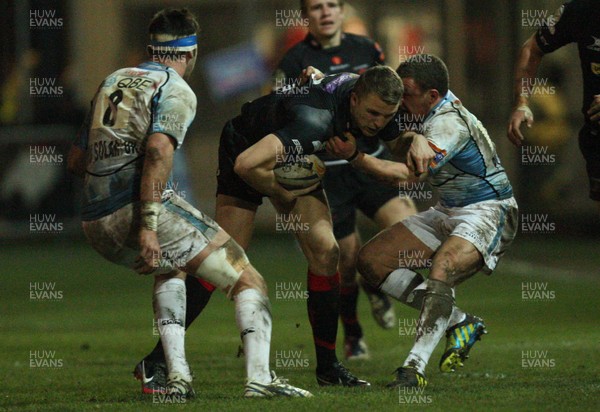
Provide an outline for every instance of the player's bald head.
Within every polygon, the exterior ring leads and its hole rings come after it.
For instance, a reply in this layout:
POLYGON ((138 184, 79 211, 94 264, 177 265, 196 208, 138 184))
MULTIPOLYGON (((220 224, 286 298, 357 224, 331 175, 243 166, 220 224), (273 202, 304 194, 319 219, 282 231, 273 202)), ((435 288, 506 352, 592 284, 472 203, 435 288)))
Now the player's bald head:
POLYGON ((412 56, 400 64, 396 71, 401 78, 412 78, 419 88, 423 91, 435 89, 439 92, 440 96, 445 96, 449 88, 449 75, 448 70, 444 62, 438 56, 427 54, 421 54, 412 56))
POLYGON ((376 66, 370 68, 361 74, 352 91, 360 98, 372 93, 376 94, 384 103, 391 105, 395 105, 399 104, 403 94, 404 89, 403 84, 401 79, 395 71, 387 66, 376 66))

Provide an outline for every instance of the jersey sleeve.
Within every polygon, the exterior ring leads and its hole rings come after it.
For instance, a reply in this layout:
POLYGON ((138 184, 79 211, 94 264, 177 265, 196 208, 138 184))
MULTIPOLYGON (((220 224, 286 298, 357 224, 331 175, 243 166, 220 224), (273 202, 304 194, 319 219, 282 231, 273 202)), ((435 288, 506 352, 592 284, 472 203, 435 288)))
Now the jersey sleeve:
POLYGON ((196 97, 192 90, 187 85, 177 81, 169 80, 161 87, 155 96, 153 102, 152 116, 149 133, 162 133, 167 135, 174 139, 177 143, 178 149, 184 141, 185 135, 195 116, 196 110, 196 97))
POLYGON ((293 153, 302 154, 311 154, 322 149, 323 142, 329 138, 332 130, 331 126, 333 119, 332 111, 326 109, 313 107, 305 104, 297 104, 289 107, 290 120, 286 122, 285 126, 280 129, 273 132, 282 142, 286 148, 293 148, 293 153))
POLYGON ((563 46, 572 42, 576 41, 576 32, 582 23, 579 21, 576 10, 572 3, 565 3, 558 8, 554 15, 549 18, 538 30, 535 36, 537 44, 544 53, 550 53, 563 46))
POLYGON ((429 163, 429 172, 433 174, 451 160, 456 154, 460 152, 469 141, 470 133, 468 128, 464 122, 457 116, 450 112, 434 119, 426 126, 424 134, 430 146, 435 153, 435 158, 429 163))

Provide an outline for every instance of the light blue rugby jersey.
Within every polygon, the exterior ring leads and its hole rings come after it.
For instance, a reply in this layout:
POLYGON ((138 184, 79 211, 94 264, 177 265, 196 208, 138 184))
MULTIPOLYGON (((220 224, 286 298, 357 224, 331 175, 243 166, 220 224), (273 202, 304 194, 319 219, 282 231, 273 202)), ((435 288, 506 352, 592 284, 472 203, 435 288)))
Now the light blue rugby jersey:
POLYGON ((439 189, 441 205, 448 207, 458 207, 493 199, 506 199, 513 196, 512 188, 504 169, 501 165, 495 147, 486 130, 478 119, 466 109, 452 92, 448 91, 444 99, 430 111, 423 124, 424 134, 436 155, 429 167, 428 183, 439 189))
POLYGON ((145 138, 153 133, 163 133, 172 137, 177 143, 177 149, 181 146, 188 128, 193 120, 196 110, 196 97, 190 87, 173 69, 159 63, 147 62, 137 67, 120 69, 108 76, 102 83, 92 102, 92 107, 76 140, 75 144, 87 152, 86 170, 82 216, 82 220, 94 220, 112 213, 122 207, 139 199, 140 183, 144 157, 145 138))

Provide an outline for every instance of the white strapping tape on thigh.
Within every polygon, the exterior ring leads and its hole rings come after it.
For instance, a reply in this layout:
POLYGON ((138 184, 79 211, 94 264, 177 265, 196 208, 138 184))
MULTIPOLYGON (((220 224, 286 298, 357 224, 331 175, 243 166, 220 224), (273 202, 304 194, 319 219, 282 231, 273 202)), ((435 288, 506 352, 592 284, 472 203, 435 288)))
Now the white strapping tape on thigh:
POLYGON ((225 247, 221 247, 208 255, 202 262, 198 268, 196 274, 202 278, 220 289, 226 289, 233 286, 239 279, 243 270, 238 273, 227 259, 227 251, 225 247))

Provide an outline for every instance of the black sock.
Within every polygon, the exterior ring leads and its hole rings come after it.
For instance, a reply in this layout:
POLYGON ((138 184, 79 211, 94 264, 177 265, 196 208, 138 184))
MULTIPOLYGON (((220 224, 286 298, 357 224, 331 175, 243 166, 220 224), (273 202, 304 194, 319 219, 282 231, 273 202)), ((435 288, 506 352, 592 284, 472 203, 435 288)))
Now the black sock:
POLYGON ((309 270, 308 275, 308 293, 307 308, 312 329, 316 352, 317 362, 317 370, 325 370, 338 360, 335 352, 339 312, 339 272, 332 276, 321 276, 313 274, 309 270))
POLYGON ((357 315, 357 301, 359 293, 358 285, 354 285, 349 287, 340 287, 340 316, 344 330, 346 340, 349 339, 357 340, 362 338, 363 334, 357 315))

